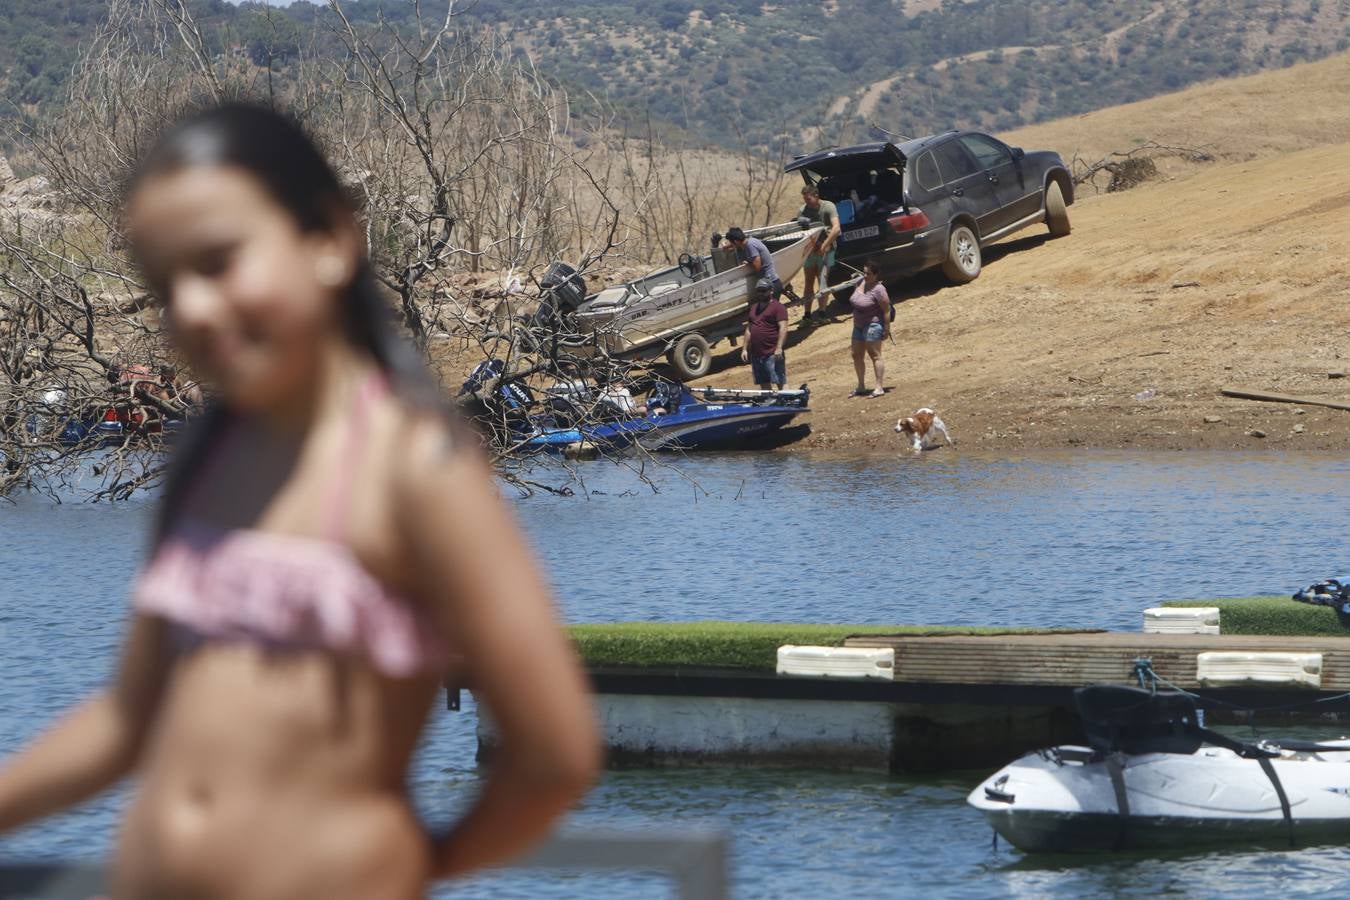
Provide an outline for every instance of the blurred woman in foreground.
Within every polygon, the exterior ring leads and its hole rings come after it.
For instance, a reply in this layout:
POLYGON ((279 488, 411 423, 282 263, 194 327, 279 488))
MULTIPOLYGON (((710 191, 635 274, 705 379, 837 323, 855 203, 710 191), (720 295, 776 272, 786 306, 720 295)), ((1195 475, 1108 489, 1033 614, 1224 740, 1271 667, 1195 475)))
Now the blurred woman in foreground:
POLYGON ((351 208, 332 169, 297 126, 270 111, 235 104, 195 116, 168 133, 142 163, 128 190, 128 228, 138 257, 181 353, 220 399, 183 441, 168 477, 150 560, 133 588, 134 615, 116 680, 0 768, 0 830, 58 811, 136 771, 141 782, 120 834, 111 886, 120 897, 407 898, 422 896, 428 881, 504 861, 534 843, 588 786, 598 767, 597 739, 582 672, 554 619, 549 595, 482 457, 448 426, 427 374, 387 326, 351 208), (450 659, 462 665, 495 724, 502 743, 476 803, 448 834, 434 839, 415 818, 405 792, 406 770, 450 659))

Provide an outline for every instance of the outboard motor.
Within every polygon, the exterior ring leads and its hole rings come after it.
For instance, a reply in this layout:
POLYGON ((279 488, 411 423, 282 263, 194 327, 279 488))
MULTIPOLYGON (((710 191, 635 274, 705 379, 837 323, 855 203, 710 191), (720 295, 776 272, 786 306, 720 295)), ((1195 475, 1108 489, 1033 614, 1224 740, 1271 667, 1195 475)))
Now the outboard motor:
POLYGON ((524 427, 527 423, 530 409, 535 405, 535 399, 533 393, 525 383, 513 380, 508 380, 499 383, 496 393, 501 407, 501 415, 506 424, 513 429, 524 427))
POLYGON ((546 327, 559 325, 563 316, 573 311, 586 300, 586 283, 584 278, 574 267, 556 260, 546 270, 539 283, 544 295, 532 318, 532 324, 546 327))

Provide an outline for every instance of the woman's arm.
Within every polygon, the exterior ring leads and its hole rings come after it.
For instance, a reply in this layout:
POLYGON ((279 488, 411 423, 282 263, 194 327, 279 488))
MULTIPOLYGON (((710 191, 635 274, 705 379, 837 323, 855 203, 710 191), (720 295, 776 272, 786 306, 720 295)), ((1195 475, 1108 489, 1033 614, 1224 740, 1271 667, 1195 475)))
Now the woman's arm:
POLYGON ((888 294, 883 285, 877 297, 877 304, 881 317, 881 322, 883 325, 883 339, 890 338, 891 331, 890 326, 891 322, 890 317, 890 302, 888 294))
POLYGON ((138 615, 133 618, 115 683, 80 705, 0 767, 0 833, 79 803, 117 782, 134 767, 158 704, 166 669, 163 624, 159 619, 138 615))
POLYGON ((437 848, 436 875, 443 878, 505 861, 535 844, 592 783, 600 764, 597 728, 584 674, 554 615, 550 594, 481 454, 470 448, 445 451, 442 426, 422 423, 409 443, 411 458, 398 474, 399 534, 409 552, 419 593, 431 608, 445 634, 463 656, 478 699, 487 707, 501 740, 484 787, 475 804, 437 848))

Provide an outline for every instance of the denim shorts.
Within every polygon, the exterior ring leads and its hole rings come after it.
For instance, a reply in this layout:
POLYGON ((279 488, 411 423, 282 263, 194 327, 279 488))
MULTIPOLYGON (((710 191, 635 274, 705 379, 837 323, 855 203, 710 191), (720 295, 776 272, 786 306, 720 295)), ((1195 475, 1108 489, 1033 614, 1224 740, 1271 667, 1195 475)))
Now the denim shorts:
POLYGON ((758 385, 763 384, 769 384, 780 385, 785 384, 785 361, 783 356, 768 356, 766 357, 751 357, 751 363, 754 383, 758 385))
POLYGON ((852 335, 852 340, 857 341, 874 342, 882 340, 884 336, 884 325, 880 322, 872 322, 865 326, 854 325, 852 335))

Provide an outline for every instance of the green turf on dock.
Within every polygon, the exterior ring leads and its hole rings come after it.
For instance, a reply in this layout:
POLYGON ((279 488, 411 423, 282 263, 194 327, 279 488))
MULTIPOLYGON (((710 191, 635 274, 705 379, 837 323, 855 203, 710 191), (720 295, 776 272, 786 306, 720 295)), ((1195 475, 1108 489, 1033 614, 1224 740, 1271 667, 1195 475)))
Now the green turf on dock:
POLYGON ((1341 625, 1333 609, 1294 601, 1286 596, 1272 597, 1233 598, 1214 600, 1172 601, 1160 605, 1167 607, 1217 607, 1220 611, 1220 631, 1226 635, 1320 636, 1350 637, 1350 631, 1341 625))
POLYGON ((1085 629, 1052 629, 938 626, 788 624, 698 621, 665 623, 637 622, 574 625, 568 629, 585 663, 590 666, 699 667, 723 667, 772 671, 776 668, 777 648, 784 644, 836 646, 850 635, 870 634, 909 635, 967 635, 1030 634, 1081 631, 1085 629))

